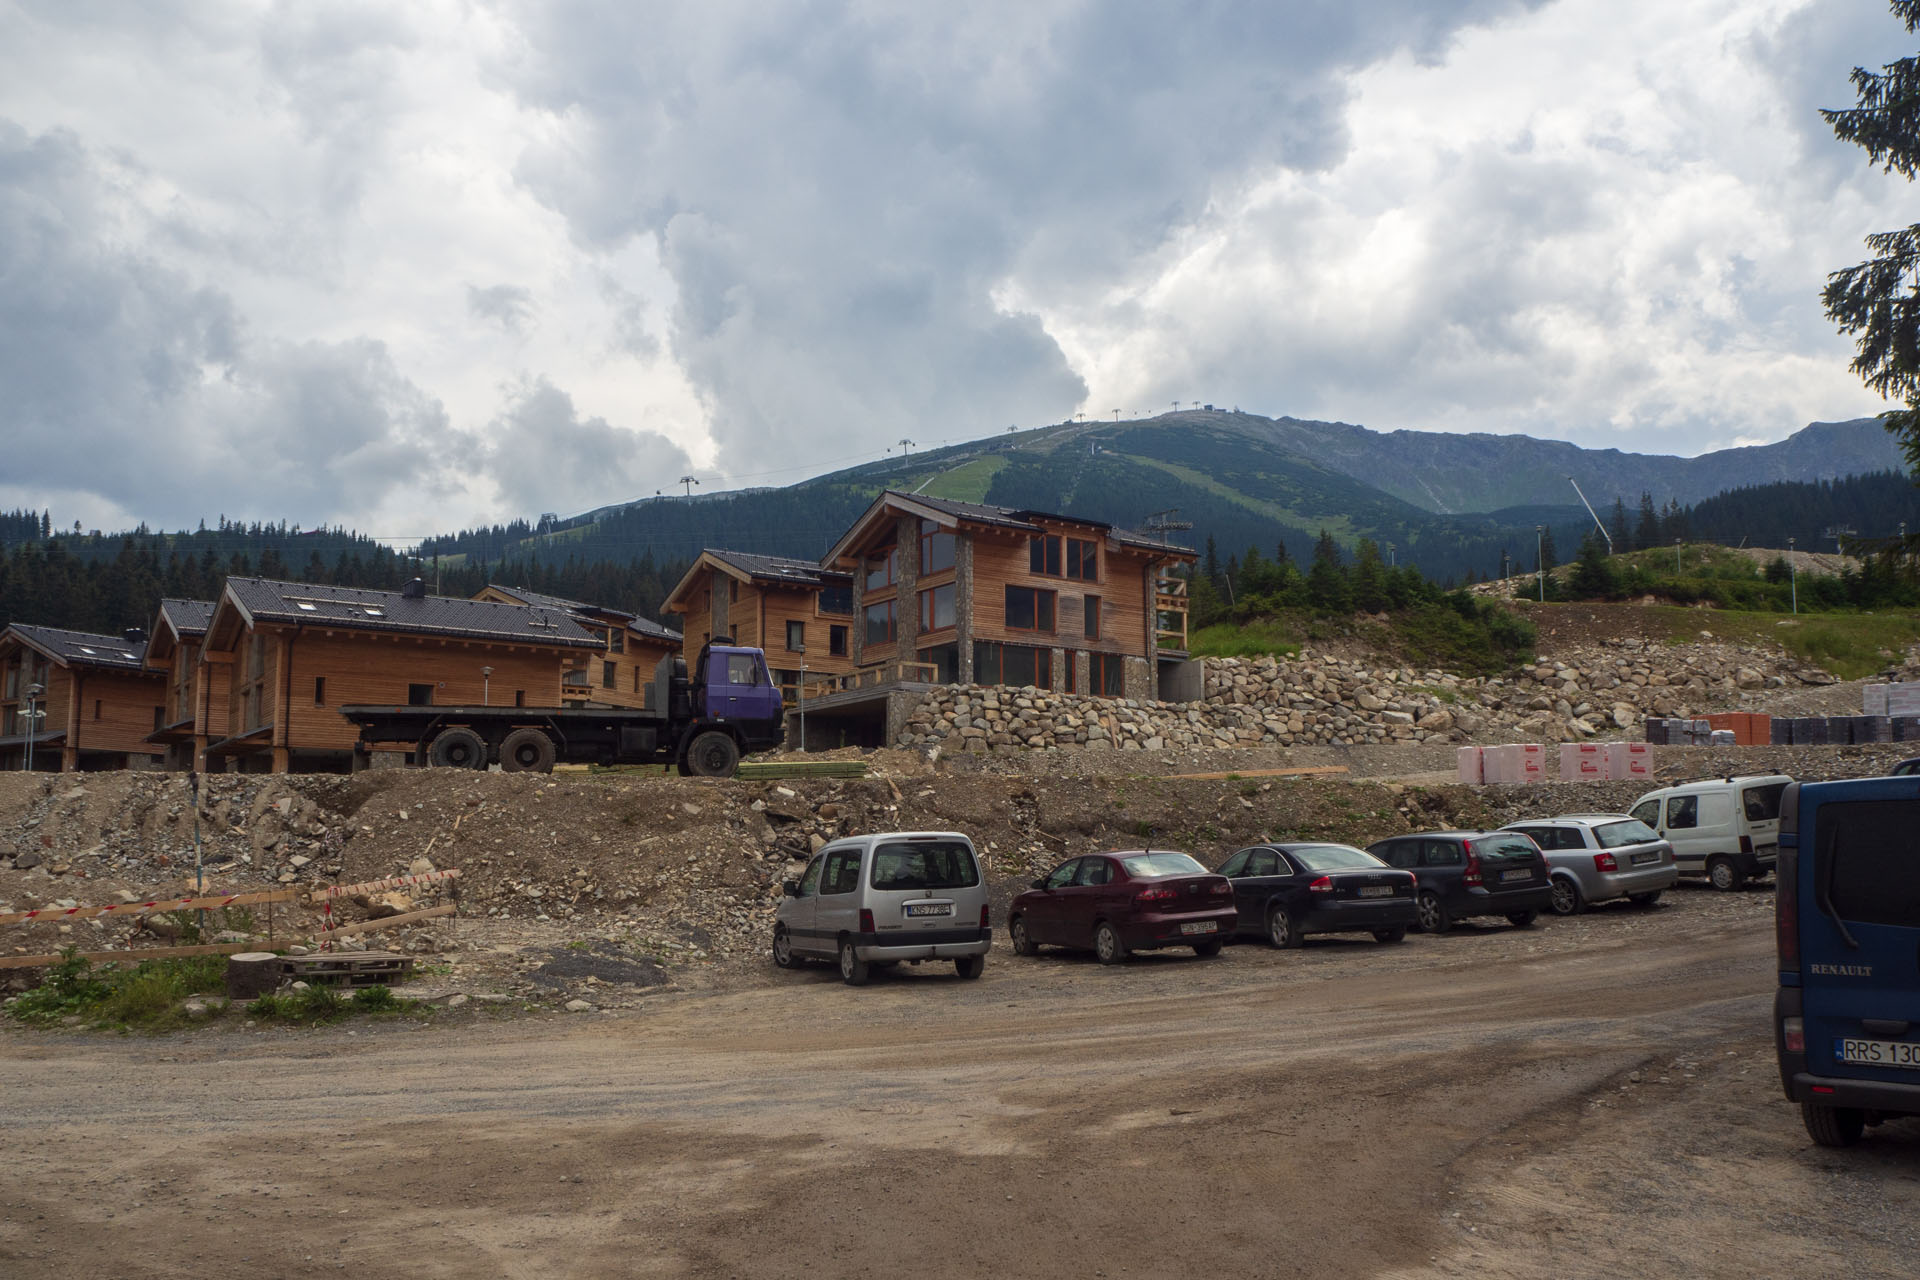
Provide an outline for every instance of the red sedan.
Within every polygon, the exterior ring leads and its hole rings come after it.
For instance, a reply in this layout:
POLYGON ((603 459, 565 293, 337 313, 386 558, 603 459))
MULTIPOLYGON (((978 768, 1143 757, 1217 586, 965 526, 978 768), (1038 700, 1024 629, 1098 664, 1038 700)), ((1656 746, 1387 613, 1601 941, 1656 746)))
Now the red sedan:
POLYGON ((1200 956, 1215 956, 1235 928, 1236 912, 1231 881, 1209 871, 1185 853, 1134 849, 1089 855, 1065 861, 1013 900, 1008 925, 1014 954, 1033 955, 1041 944, 1093 950, 1102 964, 1119 964, 1133 951, 1188 945, 1200 956))

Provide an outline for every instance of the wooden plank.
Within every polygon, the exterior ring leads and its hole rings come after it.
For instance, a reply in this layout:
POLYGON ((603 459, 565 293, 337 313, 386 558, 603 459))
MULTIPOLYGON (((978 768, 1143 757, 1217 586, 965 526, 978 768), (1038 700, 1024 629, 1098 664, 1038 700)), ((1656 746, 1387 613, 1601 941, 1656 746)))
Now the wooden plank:
POLYGON ((459 878, 461 872, 457 869, 447 869, 426 873, 394 877, 355 884, 331 886, 311 891, 304 895, 304 901, 315 902, 361 893, 367 893, 459 878))
POLYGON ((1348 766, 1323 766, 1274 769, 1178 774, 1165 776, 1188 780, 1218 780, 1306 776, 1343 775, 1349 772, 1348 766))
POLYGON ((455 913, 458 908, 453 904, 445 904, 431 908, 353 924, 319 932, 313 935, 317 940, 323 940, 402 926, 427 919, 446 916, 455 913))
POLYGON ((855 778, 867 776, 868 767, 865 761, 823 761, 802 763, 767 762, 745 763, 738 767, 737 777, 744 780, 774 780, 788 778, 826 777, 831 778, 855 778))
POLYGON ((92 907, 48 908, 0 915, 0 925, 31 922, 62 921, 118 914, 128 915, 191 909, 206 909, 293 901, 296 892, 290 889, 231 895, 166 899, 92 907))
MULTIPOLYGON (((263 944, 257 940, 250 942, 195 945, 177 947, 111 951, 79 952, 79 958, 94 962, 162 959, 178 957, 232 954, 262 949, 263 944)), ((0 957, 0 969, 50 966, 60 962, 66 957, 56 953, 47 955, 13 956, 0 957)))

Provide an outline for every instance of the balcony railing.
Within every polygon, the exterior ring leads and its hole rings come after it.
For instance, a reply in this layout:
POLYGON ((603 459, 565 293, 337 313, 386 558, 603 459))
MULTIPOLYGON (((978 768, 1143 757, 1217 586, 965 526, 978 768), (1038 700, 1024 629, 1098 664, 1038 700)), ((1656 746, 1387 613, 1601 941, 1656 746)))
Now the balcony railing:
POLYGON ((831 694, 898 683, 939 683, 939 670, 936 664, 917 662, 897 662, 877 665, 838 675, 809 678, 804 684, 804 695, 808 700, 825 697, 831 694))
POLYGON ((1185 651, 1188 646, 1188 581, 1179 577, 1164 574, 1156 580, 1156 643, 1159 648, 1185 651))

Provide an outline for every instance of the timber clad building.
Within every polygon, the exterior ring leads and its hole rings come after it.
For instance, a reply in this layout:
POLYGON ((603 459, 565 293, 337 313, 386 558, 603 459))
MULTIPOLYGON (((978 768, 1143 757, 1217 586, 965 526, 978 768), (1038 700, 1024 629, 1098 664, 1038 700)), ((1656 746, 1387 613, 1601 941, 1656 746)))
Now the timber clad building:
POLYGON ((1196 557, 1187 549, 1090 520, 886 491, 829 551, 823 563, 850 573, 853 587, 853 665, 862 670, 880 668, 905 681, 1014 685, 1111 697, 1158 698, 1160 662, 1185 661, 1185 598, 1170 599, 1167 574, 1196 557))
POLYGON ((566 667, 603 646, 563 609, 428 596, 418 579, 401 593, 245 578, 230 578, 206 628, 198 678, 205 688, 193 732, 196 760, 205 769, 230 758, 245 771, 343 767, 350 761, 358 728, 338 713, 339 706, 358 704, 556 706, 566 667))
POLYGON ((166 693, 161 725, 146 739, 155 749, 164 751, 167 768, 187 769, 193 761, 193 737, 202 685, 199 679, 201 647, 215 607, 213 602, 167 598, 162 601, 144 657, 145 668, 164 675, 166 693))
POLYGON ((854 634, 854 591, 851 575, 806 560, 706 549, 669 594, 662 611, 682 616, 683 652, 691 668, 699 649, 715 636, 728 636, 737 644, 762 648, 774 680, 792 700, 804 665, 807 680, 851 672, 857 664, 854 634))
POLYGON ((120 637, 15 623, 0 633, 0 769, 24 769, 30 732, 35 770, 113 769, 152 766, 158 751, 145 739, 162 725, 165 691, 161 676, 142 667, 147 638, 137 630, 120 637), (29 714, 41 712, 37 733, 29 714), (31 698, 35 685, 42 691, 31 698))
POLYGON ((561 704, 574 707, 591 706, 643 709, 650 705, 655 671, 660 659, 681 651, 682 635, 632 613, 555 597, 521 588, 489 584, 474 599, 564 612, 600 643, 601 653, 578 656, 564 675, 561 688, 561 704))

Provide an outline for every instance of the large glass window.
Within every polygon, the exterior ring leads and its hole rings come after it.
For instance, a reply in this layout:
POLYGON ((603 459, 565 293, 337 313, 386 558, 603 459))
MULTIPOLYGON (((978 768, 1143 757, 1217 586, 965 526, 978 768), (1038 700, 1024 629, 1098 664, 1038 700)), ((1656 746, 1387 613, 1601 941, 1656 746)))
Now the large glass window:
POLYGON ((979 883, 979 875, 972 852, 966 844, 958 841, 918 841, 909 843, 882 844, 874 852, 869 884, 876 890, 936 890, 972 887, 979 883))
POLYGON ((864 561, 865 587, 869 592, 893 585, 897 578, 898 568, 898 547, 888 547, 864 561))
POLYGON ((1088 594, 1083 601, 1083 634, 1086 639, 1097 640, 1101 637, 1100 619, 1101 597, 1088 594))
POLYGON ((896 637, 895 601, 889 600, 866 606, 864 613, 865 621, 865 644, 870 645, 883 645, 893 643, 896 637))
POLYGON ((816 606, 819 613, 843 616, 851 616, 854 610, 851 584, 846 585, 822 586, 817 593, 816 606))
POLYGON ((844 657, 848 655, 848 638, 849 630, 846 625, 836 624, 830 626, 829 637, 829 656, 844 657))
POLYGON ((922 576, 954 568, 956 540, 953 531, 943 529, 933 521, 923 520, 921 524, 920 543, 921 558, 919 571, 922 576))
POLYGON ((945 684, 958 684, 958 644, 949 643, 920 650, 918 656, 920 661, 935 667, 934 683, 945 684))
POLYGON ((1035 574, 1058 577, 1062 575, 1062 539, 1055 535, 1034 536, 1030 541, 1030 571, 1035 574))
MULTIPOLYGON (((1912 838, 1913 812, 1911 800, 1823 804, 1815 812, 1815 885, 1825 884, 1831 908, 1841 919, 1864 924, 1920 929, 1920 852, 1912 838)), ((1803 918, 1811 904, 1802 904, 1803 918)))
POLYGON ((1124 660, 1120 655, 1090 652, 1088 693, 1111 698, 1124 696, 1124 660))
POLYGON ((923 631, 930 631, 953 627, 955 623, 955 584, 948 583, 919 593, 920 611, 920 626, 923 631))
POLYGON ((1005 589, 1005 624, 1009 629, 1052 633, 1055 629, 1055 592, 1043 589, 1008 585, 1005 589))
POLYGON ((1089 581, 1098 581, 1098 563, 1097 542, 1070 538, 1066 540, 1066 576, 1070 579, 1089 581))
POLYGON ((1051 651, 1045 648, 981 641, 974 645, 974 678, 976 683, 987 685, 1028 686, 1051 688, 1051 651))

